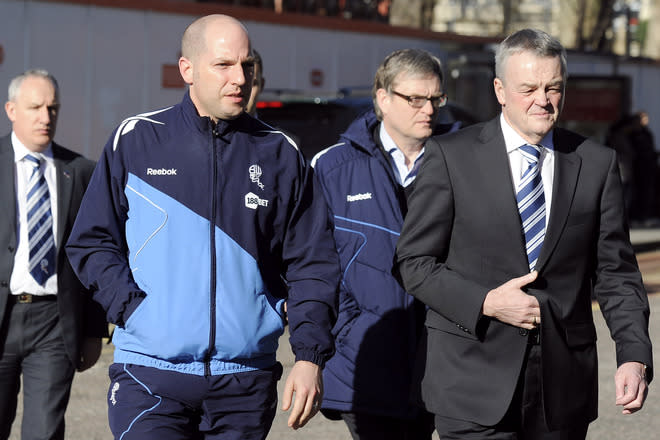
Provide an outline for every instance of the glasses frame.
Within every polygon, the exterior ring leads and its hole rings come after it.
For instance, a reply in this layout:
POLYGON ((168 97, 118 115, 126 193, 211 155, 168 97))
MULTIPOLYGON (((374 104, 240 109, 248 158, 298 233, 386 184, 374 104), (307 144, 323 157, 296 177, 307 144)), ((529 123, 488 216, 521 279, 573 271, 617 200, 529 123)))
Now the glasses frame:
POLYGON ((391 93, 407 101, 411 107, 419 109, 424 107, 428 101, 431 101, 431 104, 434 109, 437 109, 446 105, 448 100, 447 95, 444 93, 438 96, 428 97, 412 95, 406 95, 398 92, 394 90, 391 90, 391 93))

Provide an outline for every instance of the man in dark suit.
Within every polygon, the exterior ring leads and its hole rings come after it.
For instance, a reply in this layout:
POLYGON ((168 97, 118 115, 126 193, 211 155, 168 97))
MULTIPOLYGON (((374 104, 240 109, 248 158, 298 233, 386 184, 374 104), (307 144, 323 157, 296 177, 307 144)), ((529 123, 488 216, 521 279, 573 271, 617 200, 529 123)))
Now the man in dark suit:
POLYGON ((597 414, 597 378, 596 333, 592 315, 591 298, 594 293, 616 344, 618 369, 615 376, 616 402, 626 415, 642 408, 652 375, 652 354, 648 331, 649 306, 628 234, 615 152, 574 133, 555 127, 562 107, 567 73, 565 51, 558 41, 543 32, 526 29, 509 36, 497 49, 494 88, 503 113, 495 119, 427 142, 426 158, 409 201, 409 209, 398 245, 396 270, 405 289, 427 305, 425 357, 420 363, 421 399, 436 416, 436 427, 442 439, 582 439, 597 414))
POLYGON ((0 258, 0 439, 8 439, 16 412, 17 398, 22 373, 24 406, 22 429, 22 440, 64 438, 64 415, 75 370, 82 371, 92 366, 98 359, 101 351, 101 338, 108 332, 101 307, 93 302, 75 275, 65 255, 64 248, 94 166, 93 162, 53 142, 59 108, 58 86, 54 77, 44 70, 30 70, 14 78, 9 85, 9 99, 4 108, 12 124, 12 133, 0 139, 0 205, 5 209, 0 219, 0 245, 5 251, 0 258))

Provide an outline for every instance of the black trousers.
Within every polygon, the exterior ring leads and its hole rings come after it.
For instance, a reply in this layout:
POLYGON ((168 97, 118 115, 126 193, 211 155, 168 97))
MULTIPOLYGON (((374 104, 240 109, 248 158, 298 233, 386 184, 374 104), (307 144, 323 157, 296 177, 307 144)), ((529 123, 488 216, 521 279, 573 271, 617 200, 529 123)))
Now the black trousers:
POLYGON ((415 419, 399 419, 385 416, 381 416, 364 413, 341 413, 341 417, 347 425, 350 432, 354 440, 431 440, 434 428, 433 423, 433 415, 429 413, 420 411, 420 413, 415 419))
POLYGON ((542 394, 541 347, 537 344, 529 343, 528 350, 525 364, 512 402, 503 419, 496 426, 484 426, 466 421, 453 419, 436 415, 435 419, 436 429, 442 440, 466 440, 470 439, 507 440, 585 440, 588 424, 581 425, 558 431, 548 431, 545 421, 543 409, 542 394))
POLYGON ((3 326, 0 330, 0 343, 3 343, 0 355, 0 440, 8 439, 15 416, 21 376, 23 376, 23 399, 24 405, 21 440, 48 439, 57 440, 64 439, 65 411, 69 400, 71 385, 75 368, 66 353, 59 320, 57 301, 53 300, 22 304, 8 304, 3 326))

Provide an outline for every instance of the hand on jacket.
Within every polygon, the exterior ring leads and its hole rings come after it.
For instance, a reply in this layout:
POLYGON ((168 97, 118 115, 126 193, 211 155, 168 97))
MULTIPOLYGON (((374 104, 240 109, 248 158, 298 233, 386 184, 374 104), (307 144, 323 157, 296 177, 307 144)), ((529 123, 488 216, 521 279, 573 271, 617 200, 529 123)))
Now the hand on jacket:
POLYGON ((638 362, 627 362, 619 366, 615 375, 616 405, 623 406, 622 414, 631 414, 641 409, 648 393, 648 385, 646 379, 644 365, 638 362))
POLYGON ((526 285, 534 281, 537 277, 537 271, 532 272, 517 278, 512 279, 487 293, 482 308, 483 315, 492 317, 502 322, 518 327, 524 328, 529 330, 535 328, 540 322, 540 307, 537 299, 533 296, 527 294, 521 290, 526 285))
POLYGON ((98 360, 100 356, 102 349, 102 343, 101 338, 97 337, 87 337, 83 340, 80 352, 80 361, 78 366, 77 371, 81 372, 86 370, 94 365, 98 360))
POLYGON ((322 370, 318 365, 308 361, 296 361, 286 381, 282 401, 282 410, 287 411, 291 406, 294 394, 295 392, 295 398, 288 422, 288 426, 294 429, 302 427, 319 411, 323 393, 322 370))

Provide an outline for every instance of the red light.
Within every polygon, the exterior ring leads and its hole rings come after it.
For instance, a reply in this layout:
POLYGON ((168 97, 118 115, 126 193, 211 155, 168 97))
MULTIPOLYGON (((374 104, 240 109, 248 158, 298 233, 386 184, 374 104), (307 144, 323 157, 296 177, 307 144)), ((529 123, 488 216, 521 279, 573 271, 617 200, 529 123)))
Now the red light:
POLYGON ((280 101, 258 101, 256 107, 257 109, 272 108, 282 108, 284 104, 280 101))

